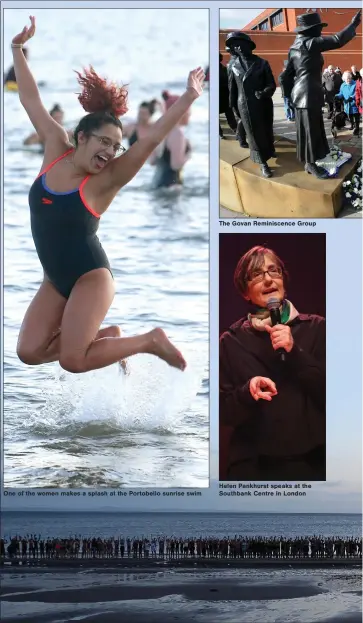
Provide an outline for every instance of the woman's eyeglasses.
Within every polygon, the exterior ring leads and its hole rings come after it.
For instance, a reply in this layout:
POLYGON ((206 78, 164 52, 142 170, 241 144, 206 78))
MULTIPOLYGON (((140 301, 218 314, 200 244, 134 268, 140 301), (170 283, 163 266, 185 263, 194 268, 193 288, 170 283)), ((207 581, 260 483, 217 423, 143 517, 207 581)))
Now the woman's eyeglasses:
POLYGON ((97 134, 91 132, 91 136, 97 138, 100 143, 106 148, 108 148, 112 146, 115 157, 116 156, 120 155, 126 151, 125 147, 117 143, 118 144, 113 144, 111 139, 107 137, 101 136, 97 134))
POLYGON ((259 282, 264 280, 265 274, 268 274, 272 279, 276 278, 280 278, 282 276, 282 272, 281 268, 277 267, 273 267, 265 271, 261 270, 262 271, 253 271, 249 276, 248 280, 252 282, 259 282))

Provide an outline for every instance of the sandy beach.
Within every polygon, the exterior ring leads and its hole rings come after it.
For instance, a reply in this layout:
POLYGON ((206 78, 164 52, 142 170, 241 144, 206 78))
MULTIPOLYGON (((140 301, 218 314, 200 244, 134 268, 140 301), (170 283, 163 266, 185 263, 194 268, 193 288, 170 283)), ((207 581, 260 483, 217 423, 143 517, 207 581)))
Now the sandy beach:
POLYGON ((8 567, 1 570, 2 621, 20 621, 31 623, 66 623, 77 620, 104 623, 190 623, 218 623, 224 621, 231 623, 261 623, 269 623, 275 621, 299 623, 362 623, 362 616, 359 610, 362 595, 360 570, 339 568, 335 569, 325 568, 308 570, 302 569, 243 569, 222 570, 206 568, 188 569, 165 568, 150 567, 122 569, 113 567, 103 568, 45 568, 8 567), (297 620, 283 617, 293 611, 297 620), (321 612, 321 618, 317 619, 317 612, 321 612))
POLYGON ((80 558, 36 559, 28 558, 24 560, 18 558, 1 560, 0 564, 1 570, 18 567, 43 569, 45 568, 61 570, 62 569, 96 568, 100 570, 104 568, 111 569, 140 569, 147 570, 171 568, 182 569, 208 568, 213 569, 224 569, 287 568, 326 568, 333 567, 362 568, 362 561, 359 557, 343 558, 333 558, 246 558, 176 558, 172 559, 154 558, 80 558))
POLYGON ((221 579, 208 579, 208 581, 180 582, 154 586, 149 584, 106 586, 94 586, 82 589, 68 589, 53 591, 43 591, 31 592, 33 589, 22 586, 22 595, 18 594, 19 588, 15 586, 8 587, 5 594, 7 601, 41 601, 45 603, 95 603, 109 601, 122 601, 159 599, 171 595, 178 594, 189 600, 198 601, 255 601, 275 599, 292 599, 304 597, 308 597, 322 593, 324 590, 312 584, 299 583, 269 584, 264 585, 254 584, 243 584, 221 579))

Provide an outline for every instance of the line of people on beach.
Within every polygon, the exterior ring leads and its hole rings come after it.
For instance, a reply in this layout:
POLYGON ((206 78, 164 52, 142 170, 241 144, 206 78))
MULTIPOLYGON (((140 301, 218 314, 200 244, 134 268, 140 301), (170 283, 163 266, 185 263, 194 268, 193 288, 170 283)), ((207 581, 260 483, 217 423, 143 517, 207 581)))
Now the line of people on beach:
POLYGON ((235 559, 240 558, 253 559, 262 558, 266 559, 311 558, 315 559, 334 558, 362 558, 362 539, 351 537, 325 537, 319 536, 287 538, 283 537, 245 537, 241 536, 218 538, 208 537, 193 538, 169 537, 132 538, 120 536, 107 538, 95 537, 44 538, 35 534, 25 536, 16 536, 1 540, 1 558, 44 559, 136 558, 184 559, 189 558, 222 558, 235 559))

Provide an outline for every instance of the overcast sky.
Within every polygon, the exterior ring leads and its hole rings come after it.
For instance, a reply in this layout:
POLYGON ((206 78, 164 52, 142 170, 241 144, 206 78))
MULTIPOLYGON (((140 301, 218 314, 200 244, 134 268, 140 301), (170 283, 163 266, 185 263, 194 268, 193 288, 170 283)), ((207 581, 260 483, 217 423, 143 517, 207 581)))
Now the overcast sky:
POLYGON ((220 28, 222 29, 226 28, 227 29, 235 28, 236 30, 240 30, 245 27, 248 23, 261 13, 265 9, 253 9, 250 8, 246 9, 220 9, 220 28))
MULTIPOLYGON (((220 28, 241 30, 268 7, 258 8, 249 8, 241 9, 237 8, 223 9, 220 10, 220 28)), ((338 7, 344 7, 344 1, 339 5, 319 1, 319 6, 330 8, 334 7, 338 10, 338 7)), ((362 3, 357 3, 356 1, 352 1, 348 4, 349 8, 360 7, 362 3)), ((318 3, 313 3, 306 1, 302 4, 307 7, 314 7, 318 3)), ((291 2, 290 7, 296 7, 301 8, 301 3, 291 2)))

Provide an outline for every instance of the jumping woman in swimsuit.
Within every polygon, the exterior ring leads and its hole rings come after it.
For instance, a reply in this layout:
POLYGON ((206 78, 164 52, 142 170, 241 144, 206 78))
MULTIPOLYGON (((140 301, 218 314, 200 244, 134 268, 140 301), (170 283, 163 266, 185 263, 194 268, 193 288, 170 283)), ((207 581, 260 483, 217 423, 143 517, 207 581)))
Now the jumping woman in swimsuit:
POLYGON ((30 366, 56 361, 68 372, 79 373, 105 367, 138 353, 155 354, 170 365, 183 370, 187 364, 182 355, 171 343, 161 329, 155 329, 145 334, 132 337, 121 337, 120 327, 115 326, 99 329, 114 299, 115 287, 107 257, 96 235, 101 215, 106 211, 121 188, 134 177, 156 147, 178 123, 202 92, 205 72, 200 68, 190 72, 185 93, 177 101, 153 126, 146 138, 138 140, 124 155, 116 157, 122 150, 122 127, 119 117, 127 111, 127 89, 108 84, 91 69, 78 77, 83 90, 78 99, 88 114, 82 118, 74 132, 75 149, 69 142, 67 132, 54 121, 42 104, 37 86, 22 52, 22 46, 35 34, 35 17, 30 17, 31 24, 13 39, 12 47, 20 100, 45 147, 44 160, 40 173, 30 189, 29 198, 32 232, 37 252, 44 271, 44 280, 25 314, 18 341, 17 352, 20 359, 30 366))

